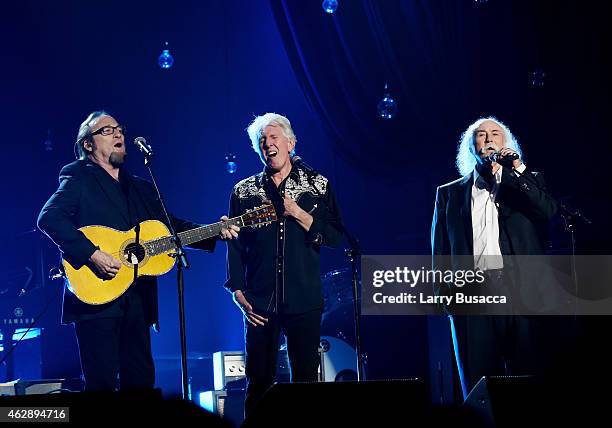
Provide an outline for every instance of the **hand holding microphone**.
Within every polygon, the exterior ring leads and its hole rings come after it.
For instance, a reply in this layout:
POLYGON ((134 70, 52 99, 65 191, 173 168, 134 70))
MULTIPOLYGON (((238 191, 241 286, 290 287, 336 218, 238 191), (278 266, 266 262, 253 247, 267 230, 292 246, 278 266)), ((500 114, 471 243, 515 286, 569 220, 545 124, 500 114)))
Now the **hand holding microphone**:
POLYGON ((494 162, 506 167, 513 168, 518 168, 522 163, 518 154, 514 150, 504 147, 502 149, 487 156, 482 160, 485 162, 492 163, 494 162))

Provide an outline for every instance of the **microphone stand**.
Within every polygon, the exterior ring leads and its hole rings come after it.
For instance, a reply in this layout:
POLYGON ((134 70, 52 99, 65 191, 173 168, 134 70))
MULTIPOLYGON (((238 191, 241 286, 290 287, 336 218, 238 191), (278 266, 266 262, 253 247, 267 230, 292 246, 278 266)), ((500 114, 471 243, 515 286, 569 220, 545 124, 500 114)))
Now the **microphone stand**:
POLYGON ((345 254, 349 259, 351 263, 352 273, 353 314, 354 316, 355 338, 357 365, 357 382, 360 382, 365 379, 364 361, 361 344, 360 319, 359 279, 357 267, 357 261, 361 254, 359 242, 349 230, 343 224, 342 226, 343 231, 349 243, 350 248, 345 249, 345 254))
MULTIPOLYGON (((573 331, 569 334, 575 344, 580 334, 580 330, 579 321, 577 315, 578 289, 579 289, 576 265, 576 227, 577 221, 581 221, 583 224, 588 225, 592 224, 591 220, 586 217, 577 209, 568 206, 555 198, 546 190, 541 187, 533 177, 519 172, 513 169, 514 172, 518 173, 520 177, 525 177, 528 181, 534 185, 544 194, 553 200, 559 207, 561 211, 560 215, 564 219, 565 229, 569 234, 571 242, 571 267, 572 279, 574 286, 574 312, 572 322, 573 331)), ((526 183, 523 187, 527 186, 526 183)))
POLYGON ((151 162, 154 153, 141 150, 143 152, 145 159, 144 163, 148 170, 153 184, 156 191, 158 200, 161 206, 170 232, 175 245, 175 253, 170 256, 177 258, 177 283, 179 307, 180 340, 181 348, 181 366, 182 388, 182 396, 184 400, 190 401, 191 397, 188 379, 187 356, 187 348, 185 322, 184 289, 183 269, 189 269, 189 263, 181 242, 168 213, 165 202, 158 187, 152 167, 151 162))
MULTIPOLYGON (((357 366, 357 383, 365 379, 365 374, 363 356, 361 345, 360 320, 359 277, 357 266, 357 261, 361 254, 359 242, 351 232, 341 223, 342 232, 345 234, 351 248, 345 249, 345 254, 351 262, 352 276, 353 311, 355 331, 355 338, 357 366)), ((313 181, 313 176, 317 174, 316 170, 303 162, 299 157, 295 156, 297 165, 302 167, 306 174, 309 183, 319 197, 323 197, 317 189, 313 181)))
MULTIPOLYGON (((575 295, 574 304, 574 318, 576 321, 577 313, 576 307, 578 296, 578 282, 576 266, 576 225, 578 220, 587 225, 593 224, 590 220, 586 217, 577 209, 569 207, 552 196, 546 189, 542 188, 538 182, 534 178, 527 174, 524 174, 509 166, 500 164, 503 167, 508 167, 515 173, 524 178, 536 187, 540 191, 556 203, 560 209, 560 214, 564 221, 566 231, 570 234, 571 246, 571 264, 572 280, 574 284, 574 291, 575 295)), ((523 189, 528 190, 527 184, 523 184, 523 189)))

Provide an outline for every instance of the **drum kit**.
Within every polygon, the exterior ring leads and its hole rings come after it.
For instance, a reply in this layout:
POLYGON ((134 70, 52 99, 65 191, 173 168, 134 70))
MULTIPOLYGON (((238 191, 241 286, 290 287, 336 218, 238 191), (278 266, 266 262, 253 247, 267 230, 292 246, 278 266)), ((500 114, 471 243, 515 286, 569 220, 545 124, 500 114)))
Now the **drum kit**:
POLYGON ((320 374, 322 379, 327 382, 353 380, 357 378, 355 342, 355 324, 353 304, 352 271, 348 268, 331 271, 321 276, 324 302, 321 327, 321 339, 320 346, 322 361, 323 373, 320 374))

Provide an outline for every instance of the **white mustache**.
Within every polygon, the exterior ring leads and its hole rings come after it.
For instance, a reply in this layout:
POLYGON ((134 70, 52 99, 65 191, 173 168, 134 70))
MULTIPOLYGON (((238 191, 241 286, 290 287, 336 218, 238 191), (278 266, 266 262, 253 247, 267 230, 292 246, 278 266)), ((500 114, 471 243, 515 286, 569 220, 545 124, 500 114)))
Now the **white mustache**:
POLYGON ((479 154, 483 154, 488 150, 493 150, 496 152, 500 151, 499 150, 496 145, 489 145, 480 149, 479 154))

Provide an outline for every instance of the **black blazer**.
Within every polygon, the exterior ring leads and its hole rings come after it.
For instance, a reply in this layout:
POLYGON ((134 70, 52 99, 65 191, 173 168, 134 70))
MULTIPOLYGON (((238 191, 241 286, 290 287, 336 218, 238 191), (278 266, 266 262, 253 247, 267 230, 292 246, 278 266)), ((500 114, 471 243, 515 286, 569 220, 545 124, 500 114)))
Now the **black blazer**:
MULTIPOLYGON (((503 166, 502 177, 496 199, 499 204, 498 213, 500 235, 499 239, 501 252, 505 255, 521 255, 544 254, 548 223, 558 209, 555 201, 540 190, 545 188, 545 181, 540 173, 525 170, 523 176, 518 177, 507 168, 503 166)), ((431 232, 432 255, 473 255, 473 239, 471 213, 471 193, 473 182, 473 172, 466 176, 437 188, 437 192, 431 232)))
MULTIPOLYGON (((166 222, 154 188, 150 182, 130 175, 124 169, 120 173, 120 183, 115 180, 102 168, 89 160, 77 160, 62 168, 59 178, 59 187, 43 207, 38 218, 38 227, 54 241, 58 246, 63 257, 76 267, 84 265, 97 248, 77 229, 87 225, 101 225, 124 231, 129 230, 141 221, 152 219, 166 222)), ((66 287, 64 291, 63 312, 62 319, 64 323, 97 318, 118 317, 122 315, 122 302, 128 293, 138 293, 142 299, 147 323, 155 325, 158 321, 157 284, 156 277, 144 277, 138 279, 121 298, 103 305, 89 305, 78 300, 66 287)), ((176 231, 182 231, 197 227, 200 225, 171 216, 176 231)), ((193 246, 210 251, 214 250, 216 239, 210 239, 193 246)))

